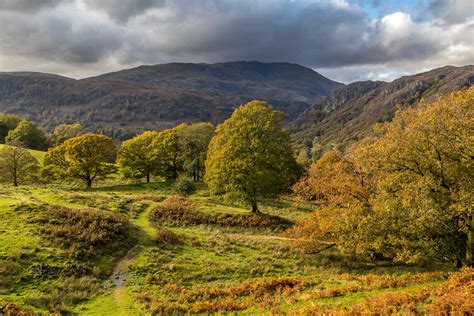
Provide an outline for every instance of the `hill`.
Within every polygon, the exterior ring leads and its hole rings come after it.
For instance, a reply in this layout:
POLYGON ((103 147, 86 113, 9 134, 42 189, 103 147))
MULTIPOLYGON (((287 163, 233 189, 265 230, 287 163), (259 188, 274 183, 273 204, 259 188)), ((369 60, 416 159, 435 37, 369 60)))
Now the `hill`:
POLYGON ((311 107, 306 110, 296 119, 290 123, 289 128, 297 142, 310 146, 315 136, 322 145, 330 143, 344 143, 359 139, 368 133, 374 123, 390 120, 397 108, 415 105, 422 99, 432 100, 439 95, 466 88, 474 84, 474 65, 462 67, 455 67, 449 66, 410 76, 405 76, 391 82, 373 81, 356 82, 338 89, 328 96, 319 98, 311 107))
POLYGON ((78 122, 91 131, 101 131, 118 138, 127 138, 132 134, 145 129, 170 127, 182 122, 207 121, 218 124, 228 117, 237 106, 252 99, 261 99, 269 102, 275 107, 284 111, 288 120, 295 118, 319 97, 326 94, 343 85, 330 80, 310 69, 295 64, 283 63, 231 62, 215 64, 190 64, 178 63, 144 66, 79 80, 49 74, 24 72, 8 73, 0 73, 0 111, 28 116, 50 130, 60 123, 78 122))

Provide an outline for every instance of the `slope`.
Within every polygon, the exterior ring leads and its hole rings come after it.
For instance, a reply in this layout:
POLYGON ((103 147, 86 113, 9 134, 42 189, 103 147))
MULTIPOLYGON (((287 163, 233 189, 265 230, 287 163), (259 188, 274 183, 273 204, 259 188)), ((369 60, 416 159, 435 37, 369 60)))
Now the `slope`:
POLYGON ((261 99, 272 103, 275 107, 284 111, 289 121, 294 118, 313 103, 316 98, 329 93, 342 85, 326 78, 312 70, 298 65, 285 63, 232 62, 216 64, 182 64, 176 63, 151 66, 144 66, 80 80, 39 73, 0 73, 0 111, 28 116, 50 130, 60 123, 79 122, 90 131, 103 132, 115 137, 124 139, 139 131, 154 128, 161 129, 183 122, 207 121, 218 124, 228 117, 237 106, 252 99, 261 99))
POLYGON ((288 126, 296 141, 310 146, 314 139, 322 145, 330 143, 345 143, 359 139, 367 134, 374 123, 390 120, 397 108, 415 105, 422 99, 433 99, 439 95, 466 88, 474 83, 474 66, 456 67, 449 66, 410 76, 402 77, 391 82, 380 82, 368 81, 352 83, 335 91, 329 96, 320 98, 288 126))

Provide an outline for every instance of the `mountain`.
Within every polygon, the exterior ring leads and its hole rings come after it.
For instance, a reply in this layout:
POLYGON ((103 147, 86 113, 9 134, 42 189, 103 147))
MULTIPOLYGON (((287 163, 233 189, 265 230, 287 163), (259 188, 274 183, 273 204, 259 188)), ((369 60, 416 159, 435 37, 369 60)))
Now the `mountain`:
POLYGON ((286 63, 230 62, 229 63, 207 64, 174 63, 139 67, 79 80, 49 74, 26 72, 0 73, 0 111, 26 116, 36 121, 49 130, 61 123, 78 122, 91 131, 102 131, 115 137, 123 139, 146 129, 160 129, 172 126, 182 122, 208 121, 214 123, 220 123, 228 117, 237 106, 253 99, 267 100, 276 108, 284 111, 288 121, 295 118, 313 103, 319 97, 327 94, 344 85, 330 80, 310 69, 299 65, 286 63))
POLYGON ((322 145, 330 143, 347 143, 361 138, 369 133, 373 124, 390 120, 398 107, 405 107, 415 105, 422 99, 433 100, 439 95, 466 88, 474 84, 474 66, 457 67, 449 66, 410 76, 405 76, 391 82, 371 81, 355 82, 336 90, 328 96, 320 97, 311 107, 307 109, 288 125, 294 141, 310 146, 315 138, 322 145))

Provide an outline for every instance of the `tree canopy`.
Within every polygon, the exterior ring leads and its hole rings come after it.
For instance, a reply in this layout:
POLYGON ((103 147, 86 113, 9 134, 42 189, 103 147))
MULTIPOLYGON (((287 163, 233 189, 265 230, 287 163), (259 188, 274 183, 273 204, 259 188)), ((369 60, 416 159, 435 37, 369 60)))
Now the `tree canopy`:
POLYGON ((145 178, 148 184, 150 181, 151 175, 158 174, 161 166, 159 158, 153 146, 154 144, 154 140, 158 138, 159 133, 155 131, 147 131, 129 140, 123 142, 120 149, 117 162, 122 167, 125 177, 134 179, 145 178))
POLYGON ((78 136, 81 132, 82 128, 80 124, 60 124, 54 129, 53 134, 54 140, 56 144, 57 145, 58 145, 62 144, 65 140, 78 136))
POLYGON ((195 123, 187 126, 179 131, 178 135, 183 157, 183 168, 189 173, 190 173, 195 181, 199 181, 204 173, 205 165, 204 165, 206 158, 208 146, 214 134, 214 128, 212 124, 208 123, 195 123))
POLYGON ((472 207, 474 203, 474 88, 440 98, 431 104, 423 103, 417 107, 397 112, 392 122, 379 125, 375 129, 375 135, 365 139, 347 150, 344 154, 333 152, 326 153, 311 167, 308 177, 299 182, 294 188, 302 197, 322 201, 326 206, 315 212, 312 220, 295 229, 295 234, 302 236, 303 245, 315 252, 332 244, 344 252, 365 255, 374 250, 395 261, 411 263, 436 259, 472 263, 473 240, 472 207))
POLYGON ((46 150, 48 147, 48 140, 44 132, 34 123, 28 120, 22 119, 14 130, 10 130, 6 138, 6 142, 19 143, 23 144, 27 148, 38 150, 46 150))
POLYGON ((115 148, 112 139, 103 135, 91 134, 85 134, 67 140, 61 145, 49 149, 45 157, 44 164, 47 169, 54 175, 84 181, 88 188, 92 186, 93 181, 99 178, 104 177, 116 171, 116 167, 112 164, 114 160, 115 148))
POLYGON ((206 169, 205 180, 212 194, 223 194, 232 200, 239 200, 249 204, 254 212, 258 212, 257 202, 260 198, 274 195, 287 188, 292 182, 299 168, 295 161, 291 147, 289 135, 282 130, 283 113, 274 110, 264 101, 252 101, 234 111, 231 117, 222 124, 217 127, 215 134, 210 143, 205 164, 206 169))

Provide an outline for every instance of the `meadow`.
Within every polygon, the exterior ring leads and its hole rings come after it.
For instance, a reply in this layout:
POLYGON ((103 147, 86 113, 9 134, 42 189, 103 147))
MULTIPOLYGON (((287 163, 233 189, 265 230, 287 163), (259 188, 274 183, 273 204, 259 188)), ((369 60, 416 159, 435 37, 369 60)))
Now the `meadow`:
POLYGON ((171 182, 159 181, 148 184, 131 184, 118 178, 97 183, 95 188, 87 189, 61 184, 37 185, 14 187, 3 184, 0 189, 0 228, 2 237, 0 241, 0 314, 22 315, 55 313, 85 315, 139 315, 185 313, 238 312, 245 314, 298 314, 302 313, 357 314, 372 312, 411 314, 473 310, 474 269, 455 270, 449 265, 434 264, 422 266, 396 265, 381 261, 365 263, 347 260, 331 250, 318 254, 306 254, 294 247, 292 237, 285 231, 295 223, 306 218, 314 207, 308 204, 295 202, 292 195, 265 201, 261 206, 262 215, 252 215, 247 209, 210 197, 204 186, 187 198, 175 196, 171 182))

